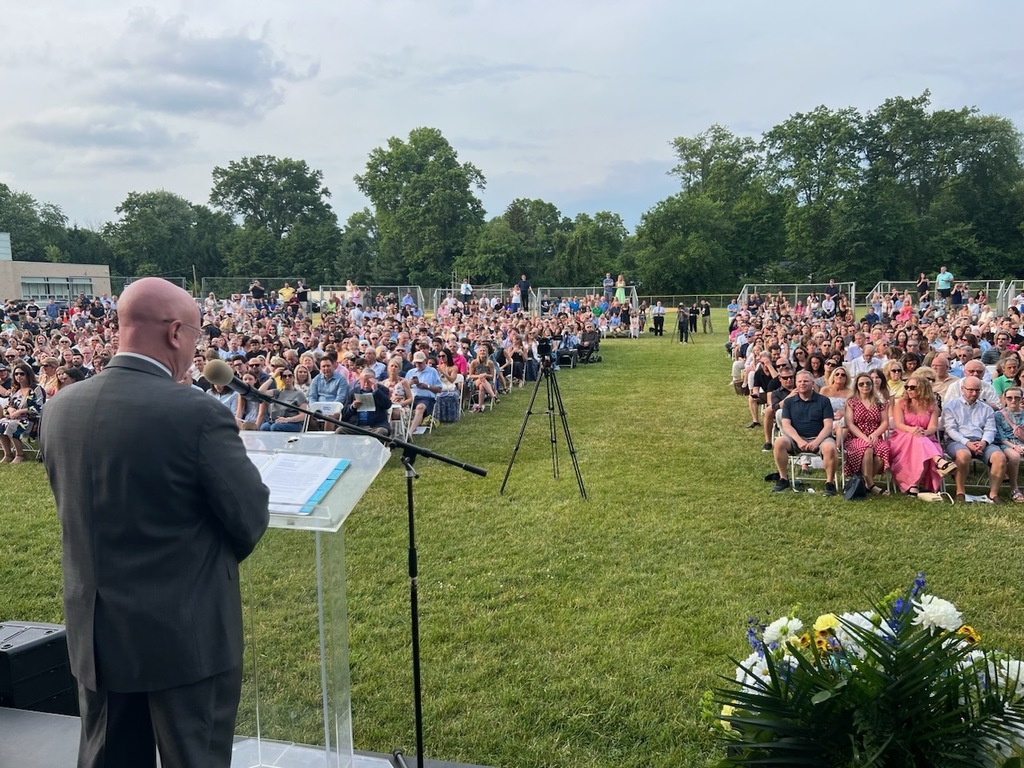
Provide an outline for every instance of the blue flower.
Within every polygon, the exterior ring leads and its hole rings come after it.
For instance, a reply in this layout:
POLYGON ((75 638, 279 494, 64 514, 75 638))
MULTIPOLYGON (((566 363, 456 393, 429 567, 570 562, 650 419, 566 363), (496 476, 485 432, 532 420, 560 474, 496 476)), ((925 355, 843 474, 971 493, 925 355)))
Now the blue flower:
POLYGON ((924 572, 919 572, 913 584, 911 592, 911 597, 917 597, 925 587, 925 576, 924 572))

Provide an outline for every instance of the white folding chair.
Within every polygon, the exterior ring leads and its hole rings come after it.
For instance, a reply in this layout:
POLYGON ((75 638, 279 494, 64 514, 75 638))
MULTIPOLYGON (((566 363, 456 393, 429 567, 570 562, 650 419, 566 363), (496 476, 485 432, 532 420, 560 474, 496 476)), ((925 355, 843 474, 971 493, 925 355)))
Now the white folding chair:
MULTIPOLYGON (((343 409, 343 403, 336 401, 320 401, 307 404, 308 409, 322 415, 334 418, 339 420, 343 409)), ((307 415, 302 431, 309 431, 315 419, 307 415)), ((338 425, 329 424, 329 431, 334 431, 338 425)))

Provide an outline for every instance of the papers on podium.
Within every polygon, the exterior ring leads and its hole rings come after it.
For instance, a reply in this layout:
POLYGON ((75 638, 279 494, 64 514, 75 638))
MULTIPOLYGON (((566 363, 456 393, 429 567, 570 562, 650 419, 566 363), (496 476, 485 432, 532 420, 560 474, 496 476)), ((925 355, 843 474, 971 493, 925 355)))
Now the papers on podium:
POLYGON ((278 454, 250 454, 250 458, 260 472, 263 481, 270 491, 269 507, 271 513, 309 515, 324 498, 350 464, 349 460, 300 454, 278 454))

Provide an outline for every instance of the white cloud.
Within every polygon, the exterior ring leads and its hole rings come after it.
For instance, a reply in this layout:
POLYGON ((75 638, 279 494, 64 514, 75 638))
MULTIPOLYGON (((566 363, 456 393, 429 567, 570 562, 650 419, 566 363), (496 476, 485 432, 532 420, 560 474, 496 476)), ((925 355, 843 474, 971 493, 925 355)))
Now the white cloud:
POLYGON ((418 126, 439 127, 464 160, 475 163, 489 180, 484 202, 493 215, 515 197, 546 198, 567 214, 605 209, 619 211, 631 228, 643 211, 673 191, 671 138, 699 133, 715 122, 755 138, 791 114, 823 104, 867 111, 891 96, 915 96, 930 87, 936 109, 973 105, 1024 126, 1024 98, 1016 82, 1023 63, 1017 38, 1024 19, 1024 4, 1003 0, 979 5, 962 0, 864 1, 855 8, 798 0, 772 4, 733 0, 682 3, 674 0, 521 0, 373 0, 350 3, 222 0, 167 0, 155 12, 121 0, 92 4, 50 0, 44 4, 16 4, 6 11, 0 42, 3 149, 0 180, 64 207, 73 220, 104 220, 129 191, 167 188, 200 203, 208 198, 212 166, 260 153, 300 158, 323 171, 341 220, 366 204, 352 182, 372 149, 418 126))

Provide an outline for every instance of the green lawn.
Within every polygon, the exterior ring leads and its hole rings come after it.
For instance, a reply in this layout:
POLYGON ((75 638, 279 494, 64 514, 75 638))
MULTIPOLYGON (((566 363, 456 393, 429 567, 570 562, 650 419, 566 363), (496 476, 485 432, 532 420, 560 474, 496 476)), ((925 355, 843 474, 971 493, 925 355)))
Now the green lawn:
MULTIPOLYGON (((954 601, 988 644, 1024 653, 1022 509, 1012 506, 948 506, 892 497, 854 504, 817 495, 771 494, 762 477, 772 469, 759 431, 743 429, 750 415, 729 384, 729 363, 723 351, 724 312, 717 312, 715 333, 684 347, 667 338, 605 341, 603 363, 557 374, 590 501, 581 501, 566 450, 561 445, 561 478, 553 481, 546 416, 534 413, 503 497, 498 492, 531 389, 516 390, 491 413, 470 415, 421 439, 434 450, 489 469, 484 479, 440 463, 419 460, 416 487, 426 751, 428 757, 500 766, 708 766, 715 752, 699 721, 700 697, 719 674, 733 674, 729 656, 746 656, 745 621, 752 614, 776 616, 800 603, 802 617, 866 606, 867 597, 907 583, 922 569, 935 593, 954 601)), ((413 749, 404 473, 394 460, 345 524, 355 743, 358 749, 413 749)), ((261 638, 260 655, 283 672, 274 679, 275 693, 299 714, 294 727, 307 739, 317 739, 315 655, 295 650, 295 634, 314 635, 315 606, 301 534, 271 530, 256 553, 258 597, 275 629, 261 638)), ((60 621, 59 531, 41 467, 0 465, 3 583, 0 618, 60 621)))

